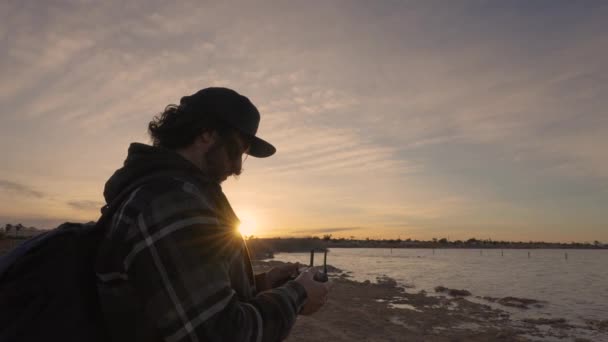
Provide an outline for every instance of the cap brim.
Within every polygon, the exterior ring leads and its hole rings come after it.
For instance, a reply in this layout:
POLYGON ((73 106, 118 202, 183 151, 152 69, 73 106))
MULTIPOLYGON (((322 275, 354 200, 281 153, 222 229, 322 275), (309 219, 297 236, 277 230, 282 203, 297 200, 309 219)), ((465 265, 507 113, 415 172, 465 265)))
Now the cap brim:
POLYGON ((251 144, 249 150, 247 154, 253 157, 261 158, 265 158, 271 156, 276 153, 276 148, 271 144, 260 138, 253 136, 251 139, 251 144))

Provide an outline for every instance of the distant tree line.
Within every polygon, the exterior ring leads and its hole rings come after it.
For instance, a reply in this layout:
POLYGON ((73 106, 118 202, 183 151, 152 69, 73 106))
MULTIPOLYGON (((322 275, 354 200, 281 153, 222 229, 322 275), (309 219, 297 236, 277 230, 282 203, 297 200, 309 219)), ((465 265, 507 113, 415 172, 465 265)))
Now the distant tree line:
POLYGON ((6 224, 4 229, 0 230, 0 239, 9 238, 19 238, 21 239, 28 238, 43 231, 33 227, 27 227, 19 223, 14 225, 12 224, 6 224))
POLYGON ((353 237, 347 238, 334 238, 330 233, 321 237, 315 236, 296 238, 257 238, 252 236, 247 239, 247 244, 251 255, 256 259, 271 258, 275 252, 307 252, 312 249, 323 250, 330 248, 465 248, 488 249, 492 248, 505 249, 608 249, 608 245, 604 244, 597 240, 592 242, 575 242, 565 243, 534 241, 523 242, 519 241, 508 241, 471 238, 467 240, 457 240, 451 241, 446 238, 434 238, 430 240, 400 239, 357 239, 353 237))
POLYGON ((447 238, 433 238, 430 240, 417 240, 409 238, 404 240, 400 239, 371 239, 367 238, 363 240, 339 238, 341 239, 333 239, 330 233, 322 238, 330 245, 345 247, 349 246, 371 248, 376 247, 387 248, 469 248, 523 248, 527 249, 532 248, 582 248, 587 249, 608 248, 608 246, 597 240, 590 242, 571 242, 567 243, 555 242, 533 241, 511 241, 471 238, 467 240, 457 240, 451 241, 447 238))

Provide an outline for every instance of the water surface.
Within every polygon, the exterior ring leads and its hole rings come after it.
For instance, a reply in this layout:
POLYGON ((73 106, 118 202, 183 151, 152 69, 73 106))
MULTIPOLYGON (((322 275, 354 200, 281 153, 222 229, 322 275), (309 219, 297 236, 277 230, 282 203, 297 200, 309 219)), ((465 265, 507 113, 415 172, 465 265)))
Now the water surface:
MULTIPOLYGON (((423 290, 433 294, 436 286, 440 285, 450 288, 467 289, 475 296, 505 297, 510 296, 541 300, 547 302, 540 308, 531 308, 527 310, 498 306, 502 309, 511 312, 515 318, 529 318, 543 317, 564 318, 576 323, 582 323, 587 319, 604 320, 608 319, 608 250, 540 250, 486 249, 482 250, 466 249, 364 249, 332 248, 328 254, 328 263, 345 271, 350 271, 354 279, 360 281, 368 280, 375 281, 376 277, 384 275, 393 278, 410 292, 416 292, 423 290)), ((309 253, 282 253, 275 256, 276 260, 309 263, 309 253)), ((322 253, 316 257, 317 263, 322 260, 322 253)), ((475 301, 489 302, 471 298, 475 301)))

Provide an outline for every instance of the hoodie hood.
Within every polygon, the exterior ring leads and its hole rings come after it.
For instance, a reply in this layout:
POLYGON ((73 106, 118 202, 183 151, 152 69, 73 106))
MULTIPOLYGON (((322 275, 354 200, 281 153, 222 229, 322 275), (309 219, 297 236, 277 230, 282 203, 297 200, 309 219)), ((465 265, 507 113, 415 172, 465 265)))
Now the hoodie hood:
POLYGON ((110 204, 121 192, 125 188, 135 181, 141 178, 152 174, 161 173, 180 175, 186 175, 197 178, 199 181, 212 182, 202 171, 189 161, 174 151, 159 147, 151 146, 139 143, 132 143, 129 148, 127 157, 122 168, 116 170, 106 183, 104 189, 104 196, 106 203, 110 204))

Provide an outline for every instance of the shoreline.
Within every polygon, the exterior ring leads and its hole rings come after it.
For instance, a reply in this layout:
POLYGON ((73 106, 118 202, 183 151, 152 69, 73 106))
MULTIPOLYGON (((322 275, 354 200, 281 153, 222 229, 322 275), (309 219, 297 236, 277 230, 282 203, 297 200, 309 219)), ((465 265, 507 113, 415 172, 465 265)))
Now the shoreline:
MULTIPOLYGON (((329 278, 334 284, 326 305, 318 312, 311 316, 299 316, 287 341, 401 341, 405 340, 420 341, 564 341, 608 341, 608 319, 574 322, 558 316, 525 318, 515 318, 520 313, 525 313, 527 308, 547 304, 533 299, 510 297, 496 298, 478 296, 463 289, 435 288, 436 293, 428 293, 424 290, 414 293, 412 289, 400 285, 393 279, 386 276, 378 277, 375 282, 353 280, 350 272, 337 269, 328 265, 329 278)), ((253 260, 254 272, 258 273, 286 263, 276 260, 253 260)), ((0 257, 10 250, 6 244, 0 244, 0 257)))
MULTIPOLYGON (((579 342, 608 340, 608 320, 600 321, 590 321, 585 325, 575 324, 559 317, 518 320, 514 319, 509 311, 490 304, 495 303, 506 306, 511 310, 515 309, 524 310, 526 305, 543 305, 531 299, 510 297, 500 298, 478 298, 473 294, 467 294, 458 289, 438 289, 443 292, 430 295, 424 291, 412 293, 389 277, 378 277, 376 283, 352 281, 347 273, 330 267, 329 276, 333 284, 327 304, 318 312, 311 316, 300 316, 287 341, 317 341, 321 340, 342 341, 362 340, 367 341, 573 341, 579 342)), ((284 263, 279 261, 254 261, 254 272, 261 272, 284 263)))

